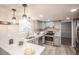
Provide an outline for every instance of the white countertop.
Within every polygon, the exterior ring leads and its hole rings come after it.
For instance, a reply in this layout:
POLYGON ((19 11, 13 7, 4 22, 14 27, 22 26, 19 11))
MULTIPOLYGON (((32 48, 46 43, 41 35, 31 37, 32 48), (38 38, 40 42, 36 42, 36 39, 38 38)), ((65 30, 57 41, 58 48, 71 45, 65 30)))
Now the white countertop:
POLYGON ((29 46, 33 48, 35 52, 34 56, 35 55, 39 55, 44 51, 45 47, 42 46, 29 43, 26 42, 26 44, 25 42, 23 46, 19 46, 16 44, 12 44, 7 46, 6 44, 7 48, 3 46, 2 48, 6 51, 12 55, 24 55, 24 52, 25 48, 29 46))
MULTIPOLYGON (((34 35, 34 38, 28 39, 24 39, 26 42, 37 38, 44 36, 46 34, 40 34, 38 35, 34 35)), ((32 34, 31 36, 33 36, 32 34)))

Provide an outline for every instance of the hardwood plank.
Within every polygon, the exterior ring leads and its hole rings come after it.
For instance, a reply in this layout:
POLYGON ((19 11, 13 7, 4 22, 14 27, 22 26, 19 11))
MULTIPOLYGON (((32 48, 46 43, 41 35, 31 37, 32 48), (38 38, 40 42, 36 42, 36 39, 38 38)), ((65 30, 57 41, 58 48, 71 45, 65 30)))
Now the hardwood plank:
POLYGON ((51 45, 47 45, 43 44, 44 47, 46 47, 43 53, 41 54, 44 55, 75 55, 76 53, 75 49, 73 47, 64 45, 59 46, 59 47, 51 45))

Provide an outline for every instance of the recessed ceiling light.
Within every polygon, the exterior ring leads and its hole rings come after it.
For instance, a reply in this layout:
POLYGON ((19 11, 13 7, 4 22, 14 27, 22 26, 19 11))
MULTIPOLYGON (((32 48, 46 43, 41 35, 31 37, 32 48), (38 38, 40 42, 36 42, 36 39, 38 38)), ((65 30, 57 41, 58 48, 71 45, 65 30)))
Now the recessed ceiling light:
POLYGON ((71 9, 70 12, 74 12, 78 10, 76 9, 71 9))
POLYGON ((38 16, 42 18, 44 16, 41 14, 38 16))
POLYGON ((68 16, 66 19, 70 19, 68 16))

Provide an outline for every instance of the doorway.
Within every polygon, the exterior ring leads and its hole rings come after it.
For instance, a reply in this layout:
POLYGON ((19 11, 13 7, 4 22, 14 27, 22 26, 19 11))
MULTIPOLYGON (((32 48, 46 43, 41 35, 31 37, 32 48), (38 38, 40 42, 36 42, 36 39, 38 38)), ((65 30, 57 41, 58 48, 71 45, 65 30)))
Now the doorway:
POLYGON ((62 22, 61 25, 61 44, 71 46, 71 40, 72 42, 71 38, 72 40, 72 34, 71 30, 72 32, 71 26, 71 22, 62 22))

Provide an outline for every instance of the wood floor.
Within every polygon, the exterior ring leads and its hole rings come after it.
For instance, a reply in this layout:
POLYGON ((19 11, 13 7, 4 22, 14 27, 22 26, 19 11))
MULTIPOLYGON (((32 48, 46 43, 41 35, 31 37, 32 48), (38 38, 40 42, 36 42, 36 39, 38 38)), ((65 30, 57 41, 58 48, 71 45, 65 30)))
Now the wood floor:
POLYGON ((5 49, 0 48, 0 55, 11 55, 9 53, 4 50, 5 49))
POLYGON ((75 55, 76 54, 75 49, 69 46, 64 45, 58 46, 49 45, 43 44, 43 45, 45 48, 44 53, 43 51, 42 55, 75 55))

